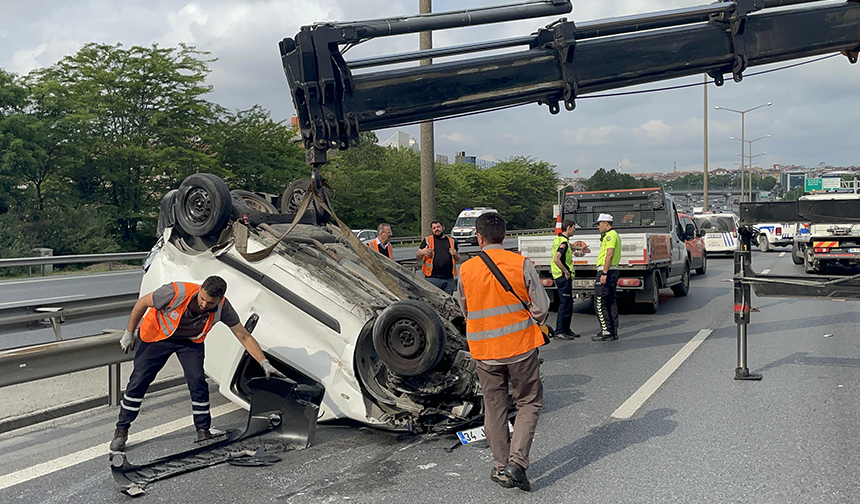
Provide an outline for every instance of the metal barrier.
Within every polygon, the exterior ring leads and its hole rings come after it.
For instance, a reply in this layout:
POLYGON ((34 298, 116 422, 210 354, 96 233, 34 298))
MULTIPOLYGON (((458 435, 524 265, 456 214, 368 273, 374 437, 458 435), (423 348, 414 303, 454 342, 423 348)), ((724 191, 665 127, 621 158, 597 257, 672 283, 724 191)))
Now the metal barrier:
POLYGON ((64 302, 60 301, 0 309, 0 335, 48 327, 53 328, 56 341, 62 340, 61 327, 63 323, 71 321, 80 322, 127 314, 140 296, 136 291, 132 293, 84 299, 77 299, 64 302))

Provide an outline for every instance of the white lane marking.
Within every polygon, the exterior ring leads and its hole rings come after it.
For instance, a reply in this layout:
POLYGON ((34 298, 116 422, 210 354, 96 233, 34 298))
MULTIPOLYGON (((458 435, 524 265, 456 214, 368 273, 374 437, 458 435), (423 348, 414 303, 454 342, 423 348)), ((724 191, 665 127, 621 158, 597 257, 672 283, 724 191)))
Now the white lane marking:
POLYGON ((141 270, 127 270, 125 271, 121 271, 93 274, 86 274, 66 275, 43 278, 32 278, 21 280, 4 281, 0 282, 0 286, 23 284, 37 283, 62 280, 86 279, 86 280, 108 276, 115 276, 133 274, 143 275, 141 270))
MULTIPOLYGON (((0 477, 0 490, 43 476, 53 473, 107 454, 109 453, 108 441, 99 445, 67 455, 8 474, 0 477)), ((192 421, 188 416, 156 427, 151 428, 129 436, 129 443, 140 442, 170 433, 192 425, 192 421)), ((211 415, 215 417, 238 410, 240 408, 232 403, 228 403, 211 410, 211 415)))
POLYGON ((786 252, 781 252, 778 257, 780 257, 780 258, 785 256, 786 252))
POLYGON ((75 298, 85 297, 85 294, 79 294, 75 295, 61 296, 47 298, 43 298, 24 300, 10 302, 0 303, 0 306, 14 305, 18 304, 35 303, 39 303, 52 301, 59 300, 63 300, 75 298))
POLYGON ((665 381, 692 353, 713 331, 709 329, 701 330, 659 370, 648 380, 629 398, 617 409, 612 413, 611 417, 621 419, 626 419, 632 416, 642 405, 665 381))
POLYGON ((761 274, 766 275, 771 271, 770 269, 767 269, 763 270, 761 274))

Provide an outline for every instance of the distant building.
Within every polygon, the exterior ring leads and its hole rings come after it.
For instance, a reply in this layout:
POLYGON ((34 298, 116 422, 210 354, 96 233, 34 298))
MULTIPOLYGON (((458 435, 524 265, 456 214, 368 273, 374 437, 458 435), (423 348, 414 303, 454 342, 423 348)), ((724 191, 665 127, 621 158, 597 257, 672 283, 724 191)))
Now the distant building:
POLYGON ((447 155, 436 154, 436 158, 435 163, 438 165, 448 165, 449 163, 449 159, 447 155))
POLYGON ((465 151, 455 152, 455 164, 461 163, 472 164, 476 164, 476 156, 466 156, 465 151))
POLYGON ((416 152, 419 152, 419 146, 417 140, 409 137, 407 133, 400 131, 396 131, 393 135, 384 141, 378 143, 383 147, 391 147, 397 149, 402 147, 409 148, 416 152))
POLYGON ((783 171, 781 175, 780 182, 781 187, 787 192, 797 188, 803 188, 805 184, 806 174, 805 170, 790 170, 788 171, 783 171))

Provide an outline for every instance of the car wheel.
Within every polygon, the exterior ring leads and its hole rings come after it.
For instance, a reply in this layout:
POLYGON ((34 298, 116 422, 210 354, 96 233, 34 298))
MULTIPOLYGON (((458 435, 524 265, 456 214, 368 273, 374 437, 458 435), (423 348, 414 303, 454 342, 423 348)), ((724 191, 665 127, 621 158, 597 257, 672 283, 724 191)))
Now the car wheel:
POLYGON ((758 243, 760 250, 765 253, 769 252, 771 248, 767 235, 763 234, 759 236, 758 243))
POLYGON ((384 309, 375 322, 373 328, 373 345, 379 357, 391 371, 406 376, 420 375, 432 369, 442 358, 446 341, 444 326, 438 314, 427 303, 407 299, 395 303, 384 309))
POLYGON ((174 210, 177 223, 188 235, 198 237, 215 234, 222 230, 230 217, 231 209, 231 198, 229 189, 222 179, 214 175, 201 173, 189 175, 181 184, 174 202, 174 210))
POLYGON ((796 243, 793 243, 792 246, 791 256, 792 260, 795 265, 803 265, 804 261, 799 248, 796 243))
POLYGON ((684 272, 682 276, 682 281, 678 284, 671 287, 672 290, 676 297, 682 297, 687 296, 689 292, 690 282, 690 267, 689 263, 686 263, 684 272))
MULTIPOLYGON (((300 207, 305 194, 311 183, 311 178, 303 178, 291 182, 286 188, 282 196, 280 204, 282 214, 295 214, 300 207)), ((317 223, 323 224, 329 221, 330 217, 328 212, 317 210, 315 202, 311 202, 308 209, 315 212, 317 223)), ((327 188, 322 190, 325 192, 325 198, 330 205, 330 199, 327 188)))
POLYGON ((265 214, 275 214, 279 213, 278 209, 264 198, 252 192, 243 190, 231 190, 231 196, 238 196, 250 210, 265 214))
POLYGON ((648 314, 654 314, 658 311, 659 307, 659 287, 657 282, 656 273, 652 271, 650 275, 650 282, 646 282, 646 286, 650 284, 650 291, 651 297, 649 302, 643 305, 643 311, 648 314))
POLYGON ((697 276, 698 275, 703 275, 706 273, 707 269, 707 255, 703 250, 702 259, 702 266, 696 269, 697 276))

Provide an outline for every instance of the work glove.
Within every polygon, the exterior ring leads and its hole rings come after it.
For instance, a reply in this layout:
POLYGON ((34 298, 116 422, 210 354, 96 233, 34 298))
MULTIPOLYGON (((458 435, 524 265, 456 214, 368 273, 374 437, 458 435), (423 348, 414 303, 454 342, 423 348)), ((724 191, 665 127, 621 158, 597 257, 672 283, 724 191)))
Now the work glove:
POLYGON ((134 349, 134 336, 132 332, 125 330, 119 342, 120 346, 124 353, 128 353, 129 349, 134 349))
POLYGON ((268 360, 269 359, 264 359, 260 364, 265 374, 267 380, 273 376, 281 378, 286 378, 286 376, 275 368, 268 360))

